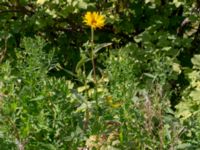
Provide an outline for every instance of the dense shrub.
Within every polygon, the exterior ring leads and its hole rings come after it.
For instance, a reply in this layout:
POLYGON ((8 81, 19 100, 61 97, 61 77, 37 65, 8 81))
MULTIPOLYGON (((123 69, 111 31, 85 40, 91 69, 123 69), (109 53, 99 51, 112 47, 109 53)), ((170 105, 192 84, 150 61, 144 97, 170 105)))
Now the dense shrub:
POLYGON ((165 1, 161 0, 104 0, 100 1, 88 0, 57 0, 53 1, 47 0, 15 0, 11 1, 4 0, 0 2, 0 121, 0 149, 4 150, 11 149, 25 150, 42 149, 46 150, 69 149, 105 149, 195 149, 199 148, 199 73, 199 13, 200 1, 178 0, 165 1), (88 11, 96 11, 106 19, 105 26, 100 29, 91 30, 83 22, 84 14, 88 11))

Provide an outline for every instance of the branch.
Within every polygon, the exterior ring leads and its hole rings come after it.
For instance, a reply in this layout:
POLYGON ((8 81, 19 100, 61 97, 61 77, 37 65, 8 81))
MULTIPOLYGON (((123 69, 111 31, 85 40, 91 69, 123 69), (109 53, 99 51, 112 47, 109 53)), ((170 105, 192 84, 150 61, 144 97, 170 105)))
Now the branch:
POLYGON ((2 10, 1 9, 0 14, 4 13, 8 13, 19 12, 23 12, 20 10, 2 10))
POLYGON ((6 36, 5 41, 4 45, 5 44, 4 48, 2 52, 0 52, 0 64, 2 62, 4 58, 7 51, 7 44, 8 38, 6 36))

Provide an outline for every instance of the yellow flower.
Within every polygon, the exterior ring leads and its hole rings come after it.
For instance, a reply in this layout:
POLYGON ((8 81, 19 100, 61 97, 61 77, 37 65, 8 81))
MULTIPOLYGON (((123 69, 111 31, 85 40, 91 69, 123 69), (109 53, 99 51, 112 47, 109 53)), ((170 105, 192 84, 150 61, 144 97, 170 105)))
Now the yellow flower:
POLYGON ((105 24, 105 17, 99 13, 97 12, 87 12, 84 17, 84 21, 82 22, 86 23, 86 25, 90 26, 94 29, 98 28, 102 28, 105 24))

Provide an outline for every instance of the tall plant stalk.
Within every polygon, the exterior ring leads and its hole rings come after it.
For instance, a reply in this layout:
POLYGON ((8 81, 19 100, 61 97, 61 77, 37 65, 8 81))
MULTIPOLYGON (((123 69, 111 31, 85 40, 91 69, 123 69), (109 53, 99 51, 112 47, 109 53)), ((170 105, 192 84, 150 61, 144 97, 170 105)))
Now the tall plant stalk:
POLYGON ((96 69, 94 57, 94 30, 91 26, 91 56, 93 71, 93 77, 95 84, 97 84, 96 75, 96 69))
POLYGON ((97 89, 98 85, 96 76, 96 69, 94 53, 95 44, 94 43, 94 29, 95 28, 91 27, 91 57, 93 72, 94 87, 95 100, 96 104, 96 108, 97 112, 96 113, 97 124, 98 126, 99 114, 99 109, 98 96, 97 89))

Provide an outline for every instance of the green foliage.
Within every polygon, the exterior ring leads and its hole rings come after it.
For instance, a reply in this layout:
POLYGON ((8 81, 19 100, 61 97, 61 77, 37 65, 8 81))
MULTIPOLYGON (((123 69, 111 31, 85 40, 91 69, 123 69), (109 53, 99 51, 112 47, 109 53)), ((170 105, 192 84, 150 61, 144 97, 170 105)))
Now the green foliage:
POLYGON ((199 44, 200 40, 199 31, 200 22, 199 17, 199 1, 179 0, 164 1, 160 0, 104 0, 100 1, 90 0, 57 0, 53 1, 47 0, 1 0, 0 5, 0 138, 0 149, 5 150, 26 150, 42 149, 46 150, 85 149, 98 149, 102 150, 119 149, 147 149, 151 150, 158 149, 199 149, 200 131, 199 108, 200 82, 199 69, 200 65, 199 44), (102 29, 94 31, 94 38, 90 39, 90 28, 85 26, 83 22, 83 15, 88 11, 100 11, 106 18, 106 24, 102 29))
MULTIPOLYGON (((67 137, 72 134, 78 124, 78 121, 81 115, 71 114, 78 104, 72 97, 70 90, 74 85, 69 81, 67 81, 63 78, 57 79, 53 77, 52 78, 47 76, 48 70, 50 68, 52 60, 52 52, 48 55, 43 52, 44 44, 44 40, 38 37, 34 39, 27 38, 23 39, 21 49, 17 49, 18 53, 17 57, 20 58, 16 63, 14 69, 11 65, 11 62, 8 61, 1 65, 1 124, 2 137, 1 138, 8 142, 8 145, 15 143, 18 148, 22 145, 26 149, 57 149, 70 146, 71 139, 67 137), (71 125, 71 118, 70 113, 73 117, 74 121, 71 125), (67 145, 63 145, 64 140, 67 145)), ((77 134, 73 136, 76 138, 77 134)))
POLYGON ((171 93, 169 89, 168 80, 173 77, 174 72, 170 70, 173 60, 168 57, 165 58, 161 56, 160 51, 152 52, 148 51, 144 51, 144 49, 140 48, 135 44, 132 43, 123 48, 118 51, 113 50, 110 55, 108 62, 108 70, 107 68, 109 79, 109 87, 108 85, 110 95, 112 95, 113 103, 115 104, 120 102, 121 104, 118 111, 114 111, 110 112, 115 118, 118 118, 122 125, 120 129, 122 136, 120 140, 123 143, 121 149, 131 149, 132 145, 137 149, 156 149, 163 148, 168 149, 175 146, 178 143, 179 139, 174 139, 179 133, 180 127, 178 122, 179 121, 172 117, 173 112, 170 108, 170 101, 169 101, 171 93), (173 131, 172 128, 176 126, 177 131, 173 131))
POLYGON ((185 136, 185 142, 191 144, 187 147, 197 148, 199 147, 199 143, 198 141, 200 140, 199 135, 199 121, 200 123, 199 117, 200 113, 199 112, 200 105, 199 100, 199 89, 200 91, 199 82, 200 78, 199 73, 200 57, 199 53, 198 55, 194 55, 194 56, 191 60, 193 67, 194 68, 185 70, 186 72, 186 74, 190 83, 189 85, 184 91, 182 95, 182 100, 176 107, 177 109, 176 116, 180 118, 183 124, 188 128, 186 133, 185 136))

